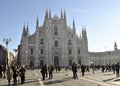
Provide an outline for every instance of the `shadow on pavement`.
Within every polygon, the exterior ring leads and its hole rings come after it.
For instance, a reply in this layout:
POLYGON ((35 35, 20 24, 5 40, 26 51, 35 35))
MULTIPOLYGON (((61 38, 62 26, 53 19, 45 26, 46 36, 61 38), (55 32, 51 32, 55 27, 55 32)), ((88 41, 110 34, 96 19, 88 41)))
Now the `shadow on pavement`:
MULTIPOLYGON (((38 82, 38 80, 36 79, 26 79, 24 84, 36 82, 38 82)), ((19 82, 15 85, 13 83, 13 82, 12 80, 10 86, 19 86, 22 84, 19 82)), ((8 86, 8 83, 6 83, 1 85, 0 86, 8 86)))
POLYGON ((60 80, 48 81, 44 82, 44 85, 47 85, 59 83, 71 80, 72 79, 73 81, 73 78, 71 77, 66 77, 68 78, 64 78, 60 80))
POLYGON ((8 84, 4 85, 0 85, 1 86, 8 86, 8 84))
POLYGON ((120 77, 119 79, 113 80, 115 81, 113 82, 120 81, 120 77))
POLYGON ((104 76, 111 75, 115 75, 112 73, 110 74, 103 74, 104 76))
POLYGON ((111 81, 112 80, 116 78, 111 78, 109 79, 103 80, 103 82, 111 81))

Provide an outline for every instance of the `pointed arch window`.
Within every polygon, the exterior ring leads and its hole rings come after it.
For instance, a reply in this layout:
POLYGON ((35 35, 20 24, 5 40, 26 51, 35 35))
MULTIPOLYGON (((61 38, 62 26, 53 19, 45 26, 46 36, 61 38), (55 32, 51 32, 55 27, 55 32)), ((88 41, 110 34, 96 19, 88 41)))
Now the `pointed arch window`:
POLYGON ((72 49, 69 49, 68 52, 70 56, 72 53, 72 49))
POLYGON ((44 54, 44 50, 42 48, 40 52, 41 54, 42 56, 44 54))
POLYGON ((71 45, 72 44, 70 39, 69 41, 68 39, 68 45, 71 45))
POLYGON ((58 41, 53 42, 55 43, 55 47, 58 47, 58 41))
POLYGON ((42 38, 41 37, 40 44, 44 44, 44 39, 42 38))
POLYGON ((30 49, 30 54, 33 55, 33 48, 30 49))
POLYGON ((58 27, 56 25, 54 28, 54 35, 58 35, 58 27))
POLYGON ((78 49, 78 53, 80 56, 80 49, 78 49))

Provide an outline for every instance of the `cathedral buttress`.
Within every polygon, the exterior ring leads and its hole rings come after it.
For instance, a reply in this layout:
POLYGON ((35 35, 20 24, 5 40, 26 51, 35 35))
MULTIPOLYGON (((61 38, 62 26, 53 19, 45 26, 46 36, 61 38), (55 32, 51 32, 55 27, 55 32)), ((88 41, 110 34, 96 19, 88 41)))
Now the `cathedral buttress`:
POLYGON ((27 56, 28 58, 28 31, 29 33, 28 29, 29 29, 27 24, 27 28, 24 23, 22 36, 21 43, 21 47, 22 45, 21 50, 21 64, 22 64, 26 65, 28 61, 27 56))
POLYGON ((38 66, 36 65, 39 64, 38 56, 39 52, 39 20, 38 15, 36 21, 36 26, 35 39, 35 54, 34 61, 32 61, 37 63, 34 63, 34 66, 38 66))

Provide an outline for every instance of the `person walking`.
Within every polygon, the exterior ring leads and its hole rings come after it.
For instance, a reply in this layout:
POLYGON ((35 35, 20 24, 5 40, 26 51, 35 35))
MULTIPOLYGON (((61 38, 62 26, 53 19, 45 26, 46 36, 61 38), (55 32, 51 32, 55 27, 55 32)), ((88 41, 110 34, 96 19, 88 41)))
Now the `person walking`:
POLYGON ((8 69, 7 67, 6 72, 8 83, 9 86, 10 84, 10 82, 12 78, 12 74, 13 74, 11 69, 8 65, 8 69))
POLYGON ((72 68, 73 72, 74 76, 73 74, 74 77, 72 78, 77 79, 78 79, 77 70, 77 64, 74 64, 73 66, 73 70, 72 68))
POLYGON ((49 75, 49 79, 52 79, 53 77, 53 73, 54 69, 53 65, 50 64, 48 68, 49 75))
POLYGON ((18 84, 17 83, 18 72, 17 71, 17 66, 14 66, 13 69, 13 77, 14 85, 18 84))
POLYGON ((45 65, 45 76, 47 79, 48 75, 48 67, 46 63, 45 65))
POLYGON ((119 77, 119 63, 117 63, 116 66, 116 77, 119 77))
POLYGON ((93 63, 91 66, 92 70, 92 74, 94 74, 95 69, 95 65, 93 63))
POLYGON ((22 65, 20 71, 19 69, 19 73, 21 78, 21 83, 22 85, 25 81, 25 74, 26 70, 24 65, 22 65))
POLYGON ((72 64, 72 66, 73 78, 75 78, 74 68, 75 62, 72 64))
POLYGON ((84 76, 85 68, 85 66, 83 64, 81 67, 82 76, 84 76))
POLYGON ((43 79, 41 80, 45 80, 45 78, 47 75, 47 65, 46 64, 42 66, 41 71, 42 77, 43 79))

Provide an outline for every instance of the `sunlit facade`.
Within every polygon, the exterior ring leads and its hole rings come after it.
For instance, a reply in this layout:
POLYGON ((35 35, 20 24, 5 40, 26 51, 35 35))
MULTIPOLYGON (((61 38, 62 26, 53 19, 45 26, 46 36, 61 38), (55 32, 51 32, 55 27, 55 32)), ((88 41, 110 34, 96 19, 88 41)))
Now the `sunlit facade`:
POLYGON ((72 28, 69 26, 67 24, 66 12, 64 10, 64 14, 61 10, 61 17, 59 17, 56 15, 52 16, 51 11, 46 10, 45 15, 45 17, 43 25, 40 26, 38 17, 37 16, 36 25, 36 29, 34 33, 30 35, 28 25, 26 27, 24 24, 23 29, 23 31, 20 44, 19 57, 20 55, 20 64, 23 64, 27 66, 32 66, 37 67, 41 66, 46 63, 47 64, 59 65, 64 67, 65 66, 70 66, 74 62, 78 64, 86 64, 86 66, 89 62, 88 53, 88 44, 86 28, 85 26, 82 26, 82 32, 79 33, 83 33, 78 36, 76 33, 75 23, 73 18, 73 24, 72 28))

